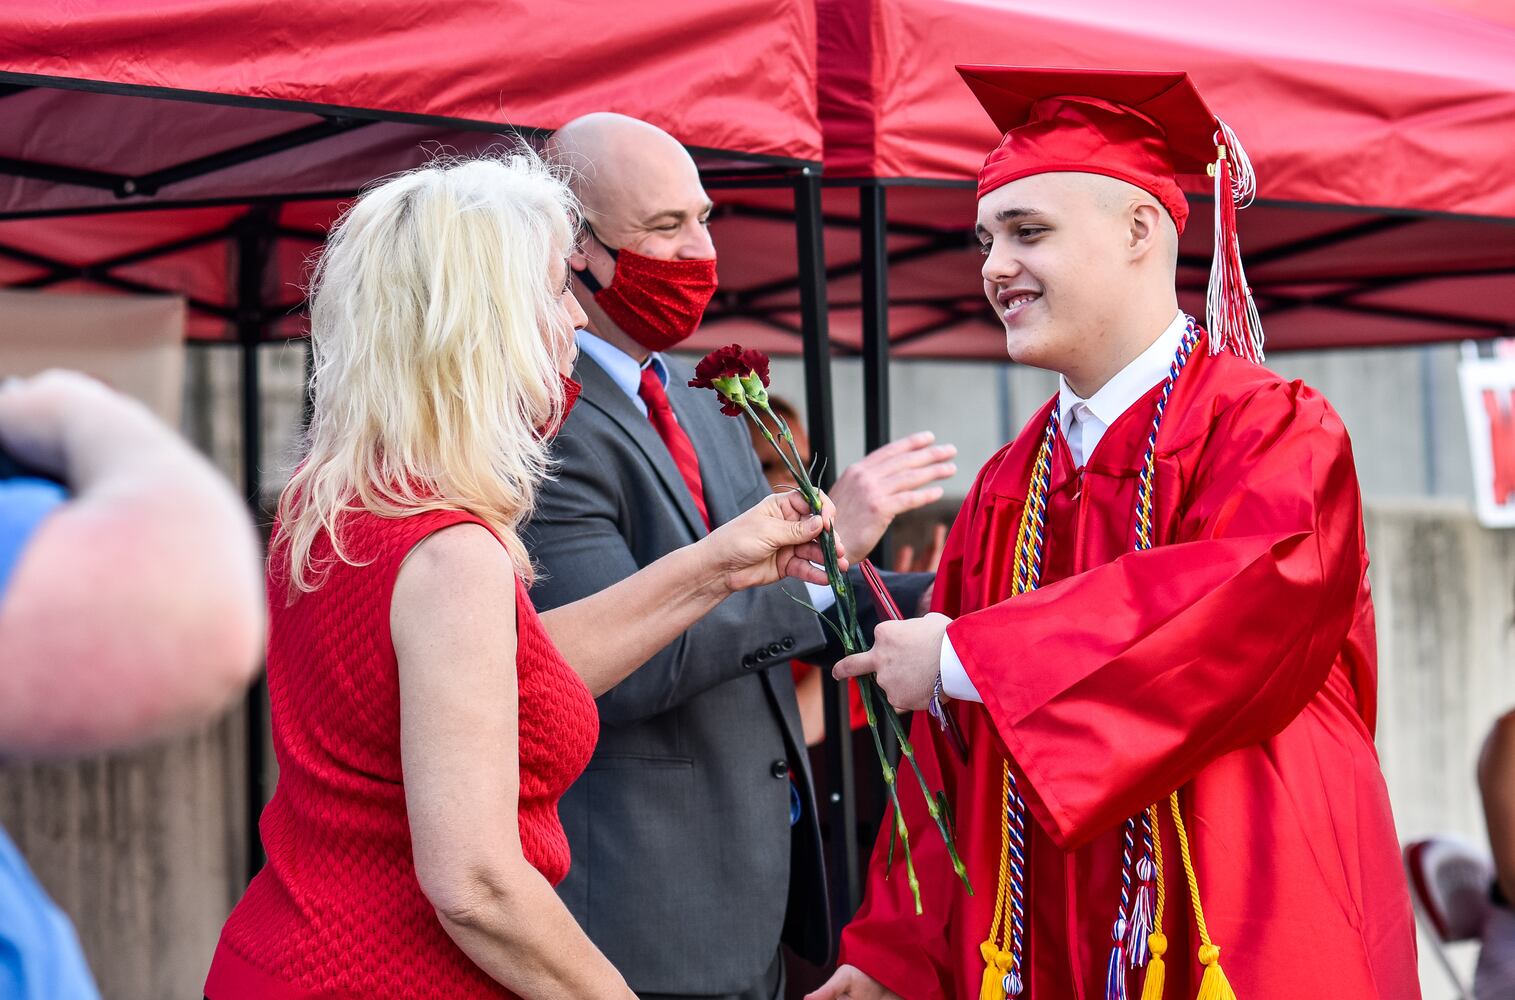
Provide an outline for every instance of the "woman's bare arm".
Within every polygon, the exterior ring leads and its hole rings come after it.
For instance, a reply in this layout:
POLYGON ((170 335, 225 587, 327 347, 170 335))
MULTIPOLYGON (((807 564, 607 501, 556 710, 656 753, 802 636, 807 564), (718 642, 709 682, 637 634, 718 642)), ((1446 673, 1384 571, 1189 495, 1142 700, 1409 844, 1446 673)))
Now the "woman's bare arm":
POLYGON ((523 857, 518 826, 519 766, 519 713, 516 662, 515 580, 509 559, 497 540, 483 527, 467 523, 438 531, 415 547, 400 570, 391 604, 391 632, 399 664, 402 765, 417 877, 447 933, 485 973, 526 1000, 635 1000, 623 979, 581 930, 544 877, 523 857))

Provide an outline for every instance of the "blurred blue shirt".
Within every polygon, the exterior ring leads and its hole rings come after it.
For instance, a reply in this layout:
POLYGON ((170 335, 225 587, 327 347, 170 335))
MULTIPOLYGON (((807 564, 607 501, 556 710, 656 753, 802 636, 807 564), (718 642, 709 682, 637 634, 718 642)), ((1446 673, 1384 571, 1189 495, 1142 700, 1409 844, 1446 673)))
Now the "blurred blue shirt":
POLYGON ((0 597, 2 597, 10 576, 27 541, 45 516, 66 500, 66 493, 62 487, 48 480, 19 477, 0 480, 0 597))
MULTIPOLYGON (((50 900, 7 835, 0 828, 0 1000, 98 1000, 99 996, 71 922, 50 900)), ((39 479, 13 478, 0 481, 0 603, 10 577, 27 542, 44 518, 67 499, 65 491, 59 485, 39 479)))

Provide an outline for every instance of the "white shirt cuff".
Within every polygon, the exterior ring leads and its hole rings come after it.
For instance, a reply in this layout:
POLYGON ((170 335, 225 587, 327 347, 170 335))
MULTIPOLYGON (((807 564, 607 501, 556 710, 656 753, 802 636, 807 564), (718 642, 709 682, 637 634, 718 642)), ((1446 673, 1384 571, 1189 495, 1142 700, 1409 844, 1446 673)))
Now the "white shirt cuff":
POLYGON ((955 700, 968 701, 982 703, 983 699, 967 673, 949 638, 944 633, 940 656, 940 671, 943 690, 947 696, 955 700))
POLYGON ((811 604, 817 612, 825 612, 835 605, 835 594, 829 585, 820 585, 806 581, 805 584, 811 604))

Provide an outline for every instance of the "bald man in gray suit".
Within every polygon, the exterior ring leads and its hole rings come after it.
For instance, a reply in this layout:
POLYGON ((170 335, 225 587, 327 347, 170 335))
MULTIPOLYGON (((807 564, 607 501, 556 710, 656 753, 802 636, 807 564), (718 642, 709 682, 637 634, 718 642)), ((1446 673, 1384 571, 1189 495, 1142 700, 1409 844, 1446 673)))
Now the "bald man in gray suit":
MULTIPOLYGON (((641 997, 770 1000, 784 994, 780 940, 819 965, 829 960, 832 941, 817 813, 789 661, 836 659, 814 610, 831 604, 830 592, 790 581, 734 595, 600 700, 601 739, 587 771, 562 799, 560 811, 573 853, 572 870, 558 890, 574 915, 641 997)), ((588 231, 571 263, 575 293, 589 318, 575 374, 583 397, 555 441, 560 474, 544 487, 525 537, 543 571, 532 593, 539 608, 559 606, 609 586, 741 512, 769 490, 742 422, 721 414, 711 393, 687 388, 690 370, 660 352, 687 336, 714 287, 714 249, 707 227, 711 206, 692 160, 679 142, 647 122, 599 113, 568 124, 554 137, 553 156, 573 169, 588 231), (658 316, 628 306, 644 301, 674 302, 658 316)), ((831 491, 843 544, 854 561, 872 549, 895 514, 938 499, 955 450, 918 434, 848 467, 831 491)), ((916 609, 932 578, 915 574, 889 579, 900 606, 916 609)))

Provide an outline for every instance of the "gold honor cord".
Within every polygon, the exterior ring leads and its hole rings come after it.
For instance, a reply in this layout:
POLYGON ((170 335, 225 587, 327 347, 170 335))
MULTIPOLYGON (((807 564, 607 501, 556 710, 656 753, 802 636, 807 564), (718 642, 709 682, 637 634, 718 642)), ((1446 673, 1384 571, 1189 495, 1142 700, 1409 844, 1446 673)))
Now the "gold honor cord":
MULTIPOLYGON (((995 912, 987 939, 980 946, 985 965, 979 1000, 1005 1000, 1020 995, 1026 978, 1023 966, 1024 922, 1024 807, 1014 786, 1015 782, 1007 760, 1002 763, 1001 838, 995 912)), ((1014 597, 1037 588, 1041 569, 1042 527, 1045 523, 1046 484, 1050 477, 1051 450, 1057 434, 1058 412, 1054 406, 1033 467, 1032 482, 1042 487, 1030 489, 1018 528, 1012 591, 1014 597)))

